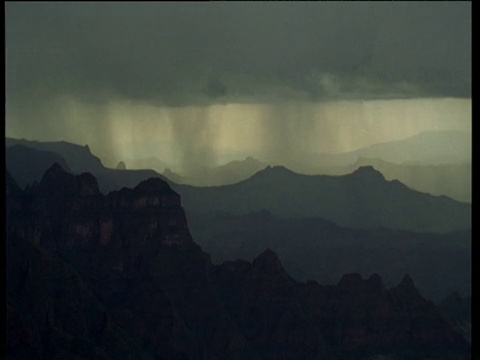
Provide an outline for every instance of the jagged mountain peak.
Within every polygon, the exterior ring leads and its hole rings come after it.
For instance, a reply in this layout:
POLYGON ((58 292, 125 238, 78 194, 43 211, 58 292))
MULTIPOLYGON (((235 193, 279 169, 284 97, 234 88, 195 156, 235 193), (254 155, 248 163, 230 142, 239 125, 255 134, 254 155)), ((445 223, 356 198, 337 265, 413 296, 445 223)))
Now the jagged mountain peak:
POLYGON ((76 194, 82 196, 95 195, 100 193, 97 180, 91 173, 85 173, 78 175, 72 175, 62 168, 58 163, 54 163, 44 174, 38 186, 34 186, 33 191, 45 194, 59 195, 72 194, 76 194))
POLYGON ((61 183, 64 181, 68 181, 74 178, 74 175, 69 173, 65 170, 56 162, 49 168, 48 168, 42 177, 40 183, 41 187, 45 186, 49 187, 51 185, 57 185, 61 187, 61 183))
POLYGON ((407 298, 414 299, 422 298, 422 296, 416 287, 412 279, 409 274, 405 274, 401 281, 400 281, 399 285, 392 289, 393 292, 399 297, 407 299, 407 298))
MULTIPOLYGON (((340 291, 335 287, 322 287, 310 284, 308 289, 288 276, 275 252, 268 248, 251 263, 239 260, 216 267, 193 241, 180 202, 149 202, 148 196, 130 189, 132 201, 123 201, 125 189, 99 198, 66 200, 54 197, 52 206, 40 206, 50 199, 32 196, 31 202, 9 203, 17 207, 14 222, 9 217, 7 241, 9 298, 9 342, 15 345, 15 334, 24 333, 24 326, 10 316, 16 310, 31 323, 37 337, 29 337, 22 343, 39 352, 27 358, 35 358, 49 351, 71 358, 77 357, 77 344, 89 346, 89 358, 95 358, 94 352, 109 354, 101 358, 134 358, 138 348, 153 349, 150 358, 268 359, 285 354, 284 359, 330 358, 330 349, 336 358, 359 358, 366 353, 384 347, 394 350, 418 346, 428 355, 441 345, 442 351, 456 352, 461 356, 468 353, 469 347, 437 314, 435 308, 421 297, 410 296, 401 290, 404 282, 409 287, 410 277, 406 277, 392 295, 377 297, 377 293, 367 294, 369 283, 378 284, 380 276, 374 275, 364 282, 359 273, 346 275, 342 280, 344 285, 353 284, 352 291, 340 291), (49 336, 48 342, 34 341, 49 336), (25 302, 25 289, 31 294, 25 302), (55 324, 55 331, 50 331, 50 324, 55 324), (339 334, 331 329, 343 329, 339 334), (98 343, 98 348, 87 345, 98 343)), ((54 180, 64 177, 67 181, 91 183, 93 176, 87 173, 79 176, 70 175, 57 166, 52 166, 44 178, 54 180)), ((170 188, 162 179, 153 178, 138 184, 137 190, 156 192, 170 188)))

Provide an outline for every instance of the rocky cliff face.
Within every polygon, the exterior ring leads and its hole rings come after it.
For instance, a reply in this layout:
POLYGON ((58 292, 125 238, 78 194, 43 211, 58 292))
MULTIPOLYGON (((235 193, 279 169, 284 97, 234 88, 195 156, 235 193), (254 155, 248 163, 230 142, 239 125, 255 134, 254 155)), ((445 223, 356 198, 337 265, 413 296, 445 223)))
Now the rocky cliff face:
POLYGON ((44 175, 39 183, 22 192, 7 172, 7 350, 10 357, 40 359, 337 359, 347 356, 358 358, 379 354, 399 354, 406 348, 416 354, 437 356, 440 344, 444 353, 454 353, 468 358, 469 347, 438 315, 434 307, 420 296, 408 277, 396 288, 387 291, 377 275, 365 281, 354 275, 347 276, 335 287, 323 287, 315 283, 300 284, 289 277, 275 253, 267 250, 251 263, 240 260, 213 267, 209 257, 191 238, 179 196, 161 179, 146 180, 133 189, 123 189, 105 196, 100 193, 95 178, 89 174, 73 176, 55 164, 44 175))
MULTIPOLYGON (((208 256, 192 241, 178 195, 164 182, 158 179, 147 180, 133 189, 123 189, 105 196, 99 193, 95 178, 88 174, 73 176, 54 164, 45 174, 39 184, 20 194, 13 183, 8 188, 8 230, 7 243, 14 248, 23 244, 20 251, 8 251, 11 269, 8 273, 8 280, 12 321, 16 328, 21 327, 18 319, 29 318, 32 313, 40 317, 33 322, 41 325, 37 333, 45 333, 44 317, 50 317, 58 330, 68 337, 94 343, 113 359, 120 358, 191 358, 198 359, 232 358, 243 352, 248 353, 248 344, 213 294, 208 276, 208 270, 211 264, 208 256), (80 333, 70 331, 67 325, 77 323, 93 305, 86 301, 83 309, 76 306, 76 298, 84 299, 91 297, 103 310, 105 324, 98 334, 86 330, 80 333), (26 304, 19 301, 32 287, 36 289, 26 304), (84 287, 72 288, 69 277, 77 277, 84 287), (31 255, 33 265, 25 264, 26 251, 31 255), (49 287, 54 282, 59 292, 49 292, 49 287), (56 263, 50 264, 43 256, 55 258, 56 263), (62 304, 65 309, 59 313, 57 303, 62 304), (39 307, 43 303, 52 304, 39 307)), ((30 347, 41 353, 46 346, 37 335, 30 347)), ((60 339, 56 337, 49 346, 72 353, 69 344, 64 350, 60 339)))

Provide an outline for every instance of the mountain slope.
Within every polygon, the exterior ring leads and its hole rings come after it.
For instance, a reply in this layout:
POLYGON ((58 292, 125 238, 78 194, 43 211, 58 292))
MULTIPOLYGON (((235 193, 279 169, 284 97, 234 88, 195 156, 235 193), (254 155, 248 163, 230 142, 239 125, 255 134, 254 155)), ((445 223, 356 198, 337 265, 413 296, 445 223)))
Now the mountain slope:
POLYGON ((387 180, 397 180, 414 190, 431 194, 437 196, 444 195, 458 201, 471 203, 471 187, 472 167, 470 163, 440 164, 430 164, 396 163, 385 161, 380 158, 374 158, 358 157, 356 161, 350 165, 340 166, 319 166, 305 167, 294 165, 291 169, 301 173, 316 175, 316 174, 329 175, 345 175, 355 171, 358 167, 365 166, 372 166, 383 174, 387 180))
POLYGON ((382 227, 424 232, 444 232, 468 229, 471 225, 471 205, 457 202, 446 197, 437 197, 414 191, 397 181, 386 181, 381 173, 370 167, 362 167, 351 174, 343 176, 312 176, 298 174, 279 166, 264 169, 245 181, 228 186, 201 188, 172 184, 173 188, 182 194, 182 202, 187 212, 196 213, 200 212, 221 211, 234 214, 243 214, 266 210, 277 216, 298 217, 320 217, 343 226, 358 228, 382 227))
MULTIPOLYGON (((94 295, 108 312, 107 322, 116 327, 115 335, 126 338, 128 342, 115 347, 112 339, 102 332, 98 341, 87 333, 82 336, 95 343, 113 359, 125 357, 135 359, 147 358, 190 359, 255 359, 248 345, 215 296, 207 275, 211 266, 208 256, 191 240, 179 196, 161 179, 146 180, 133 189, 123 189, 104 196, 99 192, 95 178, 89 174, 74 176, 63 171, 57 164, 45 173, 40 183, 21 196, 13 196, 8 199, 9 239, 15 244, 18 238, 46 251, 54 257, 58 256, 76 269, 94 295)), ((15 305, 21 300, 10 276, 6 282, 11 285, 10 297, 15 305)), ((28 317, 38 304, 33 298, 31 303, 20 307, 19 311, 28 317)), ((68 334, 68 312, 55 314, 62 319, 59 328, 68 334)), ((49 281, 56 281, 54 277, 36 280, 32 286, 46 287, 49 281)), ((43 348, 41 341, 35 343, 36 348, 43 348)))
POLYGON ((148 179, 132 189, 123 189, 104 196, 99 192, 96 179, 89 173, 76 176, 67 173, 56 164, 44 174, 40 183, 22 192, 7 172, 7 262, 8 356, 24 356, 42 359, 60 358, 71 359, 253 359, 365 359, 377 357, 446 359, 449 355, 469 359, 470 345, 453 331, 431 303, 421 297, 410 278, 406 277, 396 288, 386 290, 377 275, 364 282, 358 274, 347 275, 334 287, 323 287, 311 282, 304 284, 296 282, 289 277, 275 253, 267 250, 250 263, 242 260, 213 267, 209 258, 191 238, 179 196, 162 179, 148 179))
POLYGON ((435 165, 417 164, 398 164, 381 160, 382 159, 359 158, 355 164, 347 168, 345 172, 350 172, 361 166, 366 166, 370 165, 381 172, 387 180, 398 180, 407 186, 415 190, 422 192, 429 193, 436 196, 444 195, 458 201, 471 203, 471 191, 472 185, 471 181, 472 175, 472 167, 470 163, 456 164, 439 164, 435 165))
POLYGON ((104 167, 99 158, 92 154, 87 146, 82 146, 65 142, 41 142, 6 138, 7 168, 11 173, 15 175, 19 184, 23 187, 27 184, 31 184, 35 181, 39 182, 44 171, 55 163, 61 164, 66 169, 74 174, 78 174, 84 172, 91 172, 98 180, 99 188, 102 193, 107 193, 114 190, 118 190, 124 187, 133 187, 142 181, 152 177, 164 178, 153 170, 131 170, 111 169, 104 167))
POLYGON ((35 181, 39 181, 41 177, 50 166, 54 163, 58 163, 62 168, 68 172, 72 172, 71 171, 64 158, 58 154, 53 152, 38 150, 19 144, 6 148, 5 153, 6 166, 21 188, 25 188, 26 184, 31 184, 35 181))
POLYGON ((471 291, 471 231, 458 232, 443 234, 429 234, 387 229, 352 229, 338 226, 331 222, 318 218, 283 218, 265 212, 236 215, 222 213, 188 214, 189 228, 196 242, 211 255, 213 263, 221 263, 239 258, 251 261, 265 248, 269 248, 276 252, 290 275, 295 279, 301 281, 315 279, 324 284, 335 284, 344 273, 357 272, 366 277, 374 272, 380 274, 388 286, 396 285, 405 273, 414 274, 417 286, 423 295, 437 302, 455 290, 467 296, 471 291))
POLYGON ((19 144, 31 148, 43 151, 47 151, 59 154, 63 157, 69 166, 73 173, 92 172, 101 171, 104 167, 100 159, 91 153, 88 145, 83 146, 62 141, 56 142, 41 142, 21 139, 5 138, 5 145, 7 148, 19 144))

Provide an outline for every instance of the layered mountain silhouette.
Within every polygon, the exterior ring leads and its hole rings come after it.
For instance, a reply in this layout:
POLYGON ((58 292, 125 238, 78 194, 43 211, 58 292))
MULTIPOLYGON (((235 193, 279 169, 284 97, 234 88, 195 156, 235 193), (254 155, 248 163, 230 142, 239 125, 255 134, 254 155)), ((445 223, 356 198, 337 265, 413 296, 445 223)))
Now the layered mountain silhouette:
MULTIPOLYGON (((34 181, 39 181, 42 174, 36 167, 23 167, 21 172, 15 172, 14 168, 21 162, 33 163, 42 155, 33 151, 38 148, 47 150, 58 155, 56 159, 50 157, 49 166, 56 162, 62 165, 62 161, 58 156, 67 159, 66 163, 73 162, 72 173, 78 173, 85 171, 91 171, 99 180, 99 185, 102 192, 106 193, 113 190, 119 190, 124 186, 131 187, 150 177, 161 177, 177 184, 185 184, 197 186, 216 186, 233 184, 244 180, 266 167, 268 163, 249 157, 243 160, 235 161, 216 167, 201 167, 182 173, 175 172, 166 164, 155 158, 139 159, 130 159, 123 164, 128 166, 129 172, 116 173, 102 165, 99 159, 91 153, 87 147, 63 142, 40 143, 32 141, 12 139, 6 138, 7 154, 17 152, 12 148, 12 144, 20 144, 31 149, 27 159, 25 154, 19 157, 15 154, 7 156, 7 166, 16 176, 17 180, 22 187, 34 181), (132 178, 136 179, 137 183, 132 183, 132 178)), ((351 173, 361 166, 372 166, 383 174, 387 180, 398 180, 414 190, 438 196, 445 195, 459 201, 471 202, 471 164, 466 162, 449 164, 407 163, 402 164, 381 160, 381 151, 369 153, 376 154, 377 158, 362 157, 358 151, 347 156, 347 161, 339 160, 343 155, 334 155, 316 156, 311 159, 311 164, 307 166, 301 161, 290 164, 289 168, 297 172, 307 174, 338 175, 345 175, 351 173), (324 156, 337 160, 324 162, 324 156)), ((47 167, 45 162, 41 170, 45 171, 47 167)), ((469 141, 464 139, 464 144, 469 141)), ((124 170, 123 165, 119 170, 124 170)), ((460 132, 461 137, 465 135, 460 132)))
POLYGON ((6 148, 5 155, 6 166, 14 178, 18 180, 18 184, 21 188, 25 188, 28 185, 40 180, 45 171, 55 163, 59 164, 62 168, 68 172, 71 172, 70 168, 64 158, 59 154, 49 151, 39 150, 19 144, 6 148))
POLYGON ((83 146, 63 141, 53 142, 43 142, 20 139, 7 138, 5 140, 5 145, 7 149, 15 145, 22 145, 26 147, 38 150, 52 152, 60 155, 63 157, 73 173, 92 172, 97 172, 103 170, 104 167, 100 159, 91 153, 88 145, 83 146))
POLYGON ((423 298, 407 274, 396 288, 387 289, 377 274, 365 280, 358 274, 346 274, 336 286, 322 286, 313 281, 303 283, 295 281, 286 273, 280 260, 272 250, 266 250, 251 262, 239 260, 215 266, 191 237, 179 196, 166 182, 158 178, 147 179, 132 189, 127 188, 104 195, 100 193, 96 179, 91 174, 71 175, 56 164, 45 173, 40 182, 23 191, 7 171, 7 356, 11 358, 66 359, 315 359, 431 358, 470 358, 470 346, 443 318, 433 304, 423 298))
POLYGON ((428 298, 438 302, 455 290, 465 295, 471 294, 471 230, 443 234, 421 233, 387 229, 353 229, 340 226, 320 218, 289 218, 277 217, 265 211, 243 215, 235 215, 224 213, 196 213, 188 215, 189 228, 196 242, 211 255, 213 263, 218 263, 239 258, 251 261, 265 248, 270 248, 277 253, 289 274, 297 280, 306 281, 313 278, 324 284, 335 284, 344 273, 357 272, 365 276, 378 272, 389 287, 398 283, 405 273, 414 274, 417 285, 422 294, 428 298))
POLYGON ((444 195, 458 201, 467 202, 471 203, 471 185, 472 168, 470 163, 440 164, 412 164, 404 163, 402 164, 384 161, 380 158, 369 158, 359 157, 354 163, 345 166, 313 167, 309 168, 293 167, 298 172, 313 175, 345 175, 351 173, 361 166, 372 166, 383 174, 387 180, 398 180, 410 188, 422 192, 429 193, 436 196, 444 195))
POLYGON ((398 181, 386 181, 382 174, 370 166, 361 167, 351 174, 343 176, 303 175, 295 173, 281 166, 275 166, 264 169, 245 181, 226 186, 201 188, 171 184, 175 190, 182 194, 182 203, 188 213, 196 213, 216 211, 238 214, 244 214, 266 210, 276 216, 301 218, 310 217, 317 217, 332 221, 339 225, 355 228, 369 228, 380 227, 425 232, 444 232, 470 229, 471 225, 471 206, 443 196, 437 197, 411 190, 398 181))
POLYGON ((470 163, 427 165, 429 164, 399 164, 388 162, 380 159, 360 158, 352 165, 346 168, 344 173, 350 173, 360 166, 372 166, 383 174, 387 180, 398 180, 412 189, 422 192, 429 193, 436 196, 446 195, 454 200, 471 203, 472 173, 472 167, 470 163))
MULTIPOLYGON (((300 175, 280 166, 269 166, 243 181, 232 185, 213 187, 195 187, 176 184, 170 181, 170 185, 183 196, 183 204, 187 212, 222 211, 234 214, 244 214, 257 211, 266 210, 277 216, 312 217, 320 217, 343 226, 358 228, 382 227, 424 232, 445 232, 469 229, 471 224, 471 205, 457 202, 443 196, 435 196, 411 190, 398 181, 386 181, 383 175, 371 166, 361 167, 352 173, 344 176, 328 176, 300 175)), ((37 143, 49 147, 53 144, 58 147, 69 148, 62 154, 72 172, 90 164, 96 164, 92 173, 97 177, 101 192, 105 193, 125 187, 133 187, 143 180, 153 177, 163 177, 152 170, 117 170, 105 168, 97 158, 91 154, 88 148, 62 142, 60 143, 37 143)), ((23 174, 19 183, 24 184, 38 175, 38 171, 31 171, 25 166, 28 174, 23 174)), ((34 159, 38 154, 31 150, 30 154, 34 159)), ((19 166, 20 162, 11 164, 10 166, 19 166)))
POLYGON ((156 177, 163 178, 161 175, 152 170, 141 170, 111 169, 104 166, 99 158, 92 154, 87 145, 82 146, 65 142, 41 142, 26 140, 21 140, 6 138, 7 169, 18 176, 18 184, 23 187, 27 184, 33 184, 34 181, 40 181, 42 175, 39 170, 37 165, 33 166, 26 166, 22 164, 34 164, 40 158, 44 158, 43 164, 51 166, 55 162, 65 167, 71 169, 72 174, 79 174, 83 172, 91 172, 98 180, 99 188, 102 193, 107 193, 113 190, 118 190, 124 187, 133 187, 142 181, 152 177, 156 177), (42 151, 57 154, 59 161, 55 161, 53 155, 47 158, 41 153, 42 151), (19 154, 15 147, 19 144, 30 151, 19 154), (17 170, 21 167, 21 171, 17 170))

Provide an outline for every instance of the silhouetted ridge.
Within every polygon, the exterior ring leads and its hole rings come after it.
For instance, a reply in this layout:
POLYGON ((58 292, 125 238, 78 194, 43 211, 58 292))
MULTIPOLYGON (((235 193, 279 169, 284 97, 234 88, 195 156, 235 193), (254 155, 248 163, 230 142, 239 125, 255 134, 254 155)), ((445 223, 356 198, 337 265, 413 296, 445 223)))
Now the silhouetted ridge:
POLYGON ((94 177, 88 173, 73 177, 54 164, 44 175, 41 183, 29 193, 9 194, 7 201, 7 330, 8 358, 46 359, 55 356, 62 359, 255 359, 366 359, 365 355, 384 355, 388 358, 434 358, 440 360, 446 352, 467 360, 469 346, 441 317, 432 303, 415 294, 413 283, 407 275, 398 287, 384 292, 369 291, 383 283, 377 274, 364 281, 358 273, 344 276, 338 286, 321 286, 313 282, 306 285, 289 278, 275 252, 267 248, 251 263, 239 260, 216 266, 191 238, 179 196, 160 178, 148 179, 133 189, 125 188, 105 196, 80 196, 96 192, 94 177), (25 355, 20 351, 27 347, 33 351, 25 355), (29 330, 23 341, 17 342, 29 330))
POLYGON ((412 279, 409 274, 405 274, 401 281, 397 287, 391 289, 391 291, 397 295, 398 296, 404 299, 418 299, 422 298, 422 296, 416 287, 412 279))
POLYGON ((361 167, 351 174, 341 176, 311 175, 298 174, 283 167, 268 167, 249 178, 236 184, 205 188, 190 187, 171 184, 174 189, 180 193, 187 213, 214 211, 223 211, 235 214, 244 214, 266 209, 275 216, 290 217, 314 217, 323 218, 342 226, 357 228, 386 228, 427 232, 445 233, 450 231, 463 230, 471 227, 471 206, 445 197, 441 198, 412 190, 398 182, 385 180, 382 174, 372 167, 361 167))
POLYGON ((20 188, 25 188, 28 184, 32 184, 36 181, 38 182, 47 169, 50 168, 53 163, 58 163, 62 168, 68 172, 72 172, 71 171, 64 158, 60 155, 53 152, 40 150, 19 144, 5 148, 6 155, 5 153, 6 166, 10 173, 16 180, 20 188))
POLYGON ((46 151, 61 155, 65 160, 72 172, 77 173, 103 171, 104 167, 100 159, 96 156, 92 154, 88 145, 84 145, 84 146, 63 141, 53 142, 41 142, 22 139, 18 139, 6 138, 6 147, 11 147, 18 144, 31 148, 39 150, 46 151))
POLYGON ((281 176, 295 175, 297 174, 283 166, 278 165, 276 166, 270 166, 271 165, 268 166, 262 170, 258 171, 257 173, 252 176, 255 177, 271 177, 275 178, 281 176))
POLYGON ((138 184, 133 190, 145 193, 155 193, 169 191, 174 192, 170 187, 168 183, 165 181, 159 178, 150 178, 148 179, 143 181, 138 184))
POLYGON ((75 195, 86 196, 100 194, 96 178, 91 173, 85 173, 75 176, 65 171, 58 163, 54 163, 44 174, 38 186, 33 186, 31 190, 45 194, 58 195, 75 195))
POLYGON ((77 185, 77 191, 78 189, 80 195, 83 196, 96 195, 100 193, 97 180, 92 174, 88 173, 84 173, 77 176, 76 175, 77 185))
POLYGON ((381 180, 385 180, 385 179, 382 173, 374 168, 373 166, 361 166, 351 174, 353 176, 371 179, 381 180))
POLYGON ((42 182, 44 178, 54 178, 67 176, 69 177, 73 177, 73 175, 69 174, 67 171, 63 169, 61 165, 56 162, 54 163, 53 163, 51 167, 47 170, 42 178, 42 182))
POLYGON ((59 164, 55 162, 45 173, 42 177, 37 189, 39 192, 55 195, 65 194, 70 193, 74 193, 76 189, 75 184, 75 176, 65 171, 59 164))

